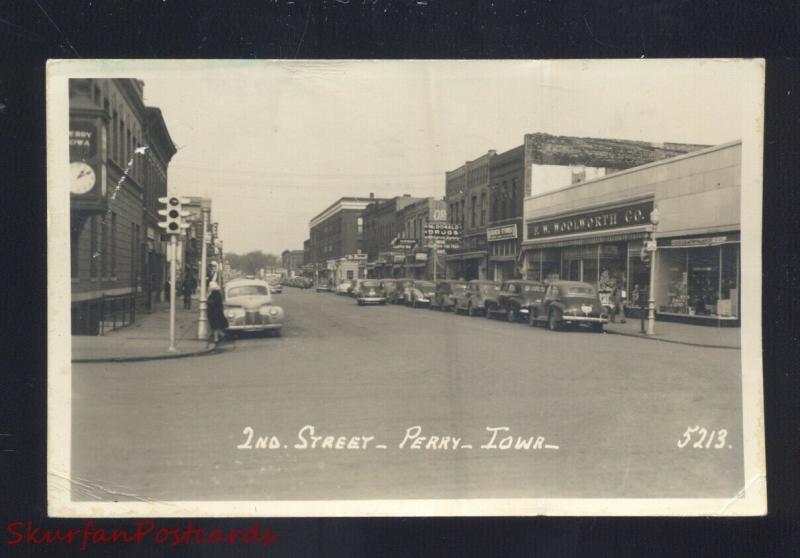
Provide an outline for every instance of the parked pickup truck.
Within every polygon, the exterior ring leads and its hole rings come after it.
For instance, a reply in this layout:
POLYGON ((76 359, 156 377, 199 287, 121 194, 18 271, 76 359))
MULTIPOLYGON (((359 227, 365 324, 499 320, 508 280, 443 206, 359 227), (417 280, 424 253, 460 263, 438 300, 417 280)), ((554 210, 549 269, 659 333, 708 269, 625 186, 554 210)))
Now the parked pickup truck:
POLYGON ((520 280, 508 280, 503 283, 500 290, 487 295, 485 302, 486 306, 486 316, 490 318, 496 316, 502 316, 510 322, 516 322, 523 318, 527 321, 531 307, 535 307, 541 304, 546 289, 544 284, 536 281, 520 280))

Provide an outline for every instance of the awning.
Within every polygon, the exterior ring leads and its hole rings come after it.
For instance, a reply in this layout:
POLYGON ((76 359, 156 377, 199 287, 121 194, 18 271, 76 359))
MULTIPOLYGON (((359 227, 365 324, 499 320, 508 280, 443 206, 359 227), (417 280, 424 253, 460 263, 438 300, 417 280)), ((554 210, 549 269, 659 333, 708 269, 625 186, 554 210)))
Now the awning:
POLYGON ((486 251, 474 251, 472 252, 468 252, 453 254, 449 254, 445 256, 445 261, 458 261, 463 260, 484 258, 488 255, 486 251))
POLYGON ((567 238, 562 238, 557 240, 549 239, 544 239, 524 242, 522 248, 523 252, 535 249, 591 245, 595 244, 638 240, 642 240, 648 238, 648 234, 646 230, 640 230, 638 231, 592 236, 593 235, 567 238))

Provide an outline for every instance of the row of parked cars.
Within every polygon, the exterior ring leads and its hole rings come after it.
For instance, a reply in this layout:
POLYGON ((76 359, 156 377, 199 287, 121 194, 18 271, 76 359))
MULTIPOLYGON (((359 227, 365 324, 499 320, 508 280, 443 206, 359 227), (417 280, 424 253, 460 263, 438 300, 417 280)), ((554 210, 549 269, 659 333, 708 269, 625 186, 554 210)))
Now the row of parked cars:
POLYGON ((502 317, 511 322, 525 321, 532 326, 541 325, 553 330, 566 329, 575 326, 585 326, 601 333, 609 318, 607 310, 602 304, 596 289, 590 284, 571 281, 554 281, 547 283, 524 280, 511 280, 500 282, 485 280, 462 281, 458 280, 442 280, 436 281, 401 278, 397 279, 362 279, 344 282, 335 288, 337 294, 353 296, 359 305, 374 304, 401 304, 416 308, 426 308, 465 314, 469 316, 502 317))
POLYGON ((306 289, 310 288, 314 285, 313 280, 307 277, 301 277, 286 277, 281 280, 280 284, 284 286, 300 288, 306 289))

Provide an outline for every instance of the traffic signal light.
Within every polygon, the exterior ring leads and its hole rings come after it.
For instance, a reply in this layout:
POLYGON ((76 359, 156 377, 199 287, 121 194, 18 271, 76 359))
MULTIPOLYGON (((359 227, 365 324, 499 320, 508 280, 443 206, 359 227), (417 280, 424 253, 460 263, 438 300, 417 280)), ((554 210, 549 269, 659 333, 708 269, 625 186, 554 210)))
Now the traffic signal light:
POLYGON ((168 234, 179 234, 191 224, 185 221, 185 217, 189 216, 188 212, 182 210, 182 204, 189 203, 189 199, 173 196, 168 197, 163 197, 159 198, 159 202, 166 204, 166 209, 157 210, 159 214, 165 217, 165 220, 159 223, 159 226, 165 229, 168 234))

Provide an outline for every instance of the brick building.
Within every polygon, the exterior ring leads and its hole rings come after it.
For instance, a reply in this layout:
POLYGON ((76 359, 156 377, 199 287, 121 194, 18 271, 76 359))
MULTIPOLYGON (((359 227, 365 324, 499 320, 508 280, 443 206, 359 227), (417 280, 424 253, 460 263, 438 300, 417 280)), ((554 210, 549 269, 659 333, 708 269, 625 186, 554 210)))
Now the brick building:
POLYGON ((342 197, 309 221, 311 254, 317 280, 322 279, 338 282, 346 278, 366 275, 366 253, 363 246, 363 238, 364 226, 363 211, 370 203, 384 201, 372 195, 368 198, 360 197, 342 197))
POLYGON ((490 178, 490 163, 496 155, 496 150, 489 150, 486 154, 455 169, 446 173, 446 194, 445 199, 450 222, 462 226, 462 248, 448 251, 446 258, 447 276, 451 278, 482 279, 488 277, 486 230, 488 223, 489 190, 490 178))
POLYGON ((72 334, 102 334, 105 330, 134 322, 137 310, 152 310, 155 301, 163 299, 166 247, 156 226, 158 197, 165 196, 167 188, 167 165, 176 151, 160 111, 143 104, 143 82, 133 79, 70 79, 69 84, 69 111, 71 268, 72 334), (137 152, 142 145, 148 148, 137 152))
POLYGON ((287 276, 292 277, 299 275, 301 275, 304 263, 304 250, 287 250, 289 249, 283 251, 281 256, 282 266, 287 276))
POLYGON ((364 225, 363 247, 368 257, 367 265, 369 276, 378 278, 398 276, 401 268, 405 261, 404 254, 394 250, 391 242, 400 235, 403 226, 398 216, 400 211, 409 205, 417 202, 423 199, 405 195, 371 203, 363 211, 364 225))
POLYGON ((422 199, 408 205, 398 212, 398 219, 401 225, 401 237, 407 239, 414 239, 417 243, 413 251, 405 256, 404 275, 415 279, 434 278, 434 268, 437 276, 443 278, 446 274, 444 258, 440 258, 434 263, 434 258, 438 254, 432 249, 427 247, 424 235, 425 226, 430 222, 447 222, 447 202, 443 200, 437 200, 431 197, 422 199))

